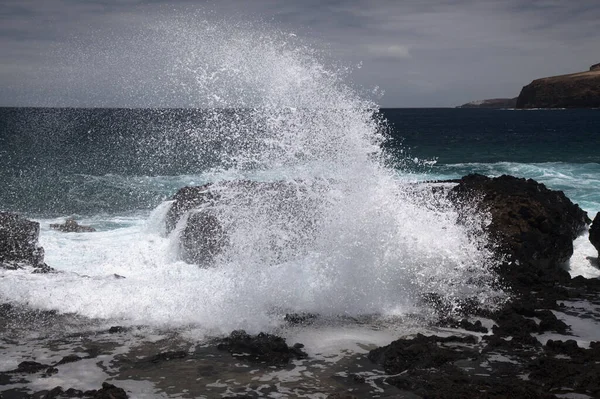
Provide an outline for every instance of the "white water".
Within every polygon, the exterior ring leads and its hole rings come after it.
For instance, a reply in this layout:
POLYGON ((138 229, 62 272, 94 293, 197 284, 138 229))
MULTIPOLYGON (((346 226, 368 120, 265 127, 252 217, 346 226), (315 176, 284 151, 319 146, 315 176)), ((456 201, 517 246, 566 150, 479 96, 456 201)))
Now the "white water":
POLYGON ((384 166, 379 146, 385 132, 374 103, 362 99, 342 81, 344 72, 325 66, 313 52, 287 35, 246 26, 201 25, 191 30, 188 24, 158 28, 161 46, 169 47, 174 40, 183 40, 180 57, 173 57, 172 71, 184 71, 191 91, 205 96, 209 92, 212 106, 246 108, 245 112, 224 120, 216 112, 208 130, 189 132, 224 144, 217 155, 225 166, 197 177, 197 182, 214 181, 224 200, 215 210, 229 237, 229 245, 209 269, 178 261, 176 236, 164 237, 162 223, 167 206, 162 206, 151 215, 114 216, 105 214, 79 222, 100 227, 98 233, 64 234, 47 229, 51 220, 42 220, 41 245, 45 246, 47 263, 58 270, 58 274, 34 275, 27 271, 1 272, 0 291, 5 299, 47 309, 128 324, 177 327, 194 325, 207 333, 225 333, 241 327, 253 332, 278 327, 285 312, 313 312, 325 315, 397 315, 428 312, 418 302, 422 294, 436 292, 451 300, 477 296, 484 306, 504 296, 490 287, 496 278, 490 271, 493 261, 485 247, 486 237, 481 233, 477 214, 470 223, 456 224, 457 214, 426 187, 419 191, 384 166), (298 188, 292 198, 267 190, 244 191, 221 182, 234 179, 283 181, 298 188))

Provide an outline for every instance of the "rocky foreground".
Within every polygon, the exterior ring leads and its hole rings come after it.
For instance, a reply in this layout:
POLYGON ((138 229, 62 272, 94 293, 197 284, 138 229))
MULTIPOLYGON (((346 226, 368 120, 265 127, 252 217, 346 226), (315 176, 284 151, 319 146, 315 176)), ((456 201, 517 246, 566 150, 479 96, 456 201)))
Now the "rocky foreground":
MULTIPOLYGON (((448 197, 465 218, 472 212, 485 212, 491 217, 483 229, 491 238, 498 257, 497 271, 505 288, 512 293, 511 300, 494 311, 479 308, 476 300, 467 300, 458 307, 448 298, 425 294, 422 301, 433 309, 435 315, 416 335, 406 335, 386 345, 331 360, 300 344, 289 345, 284 338, 268 334, 249 335, 240 330, 202 345, 195 345, 171 332, 151 344, 140 344, 127 351, 120 349, 136 337, 136 330, 120 327, 44 341, 44 348, 71 348, 72 353, 54 357, 50 363, 26 354, 16 367, 0 372, 0 398, 47 398, 80 397, 107 398, 142 397, 140 385, 131 385, 127 380, 150 381, 164 394, 182 397, 295 397, 308 396, 325 398, 378 397, 411 398, 600 398, 600 279, 570 278, 565 264, 573 253, 573 239, 589 228, 590 241, 600 248, 600 214, 591 222, 586 213, 559 191, 550 190, 535 181, 505 176, 492 179, 479 175, 471 175, 458 180, 451 188, 436 189, 436 194, 448 197), (61 384, 51 389, 28 389, 28 384, 39 388, 41 380, 69 382, 77 364, 81 368, 90 364, 100 365, 108 377, 97 388, 85 391, 61 384)), ((206 205, 219 200, 219 195, 208 186, 179 190, 167 219, 167 229, 172 229, 183 220, 182 249, 187 261, 209 267, 211 258, 227 243, 227 230, 206 205)), ((23 268, 30 262, 34 270, 44 269, 43 253, 37 245, 36 225, 13 215, 0 213, 0 232, 3 236, 0 264, 23 268)), ((8 331, 21 320, 32 329, 55 324, 62 325, 61 316, 5 305, 0 308, 0 331, 8 331)), ((282 322, 282 332, 312 325, 317 329, 322 320, 319 315, 287 315, 282 322)), ((27 346, 31 343, 15 336, 13 344, 27 346)), ((268 183, 271 189, 278 189, 277 184, 268 183)), ((401 320, 408 326, 411 320, 401 320)))

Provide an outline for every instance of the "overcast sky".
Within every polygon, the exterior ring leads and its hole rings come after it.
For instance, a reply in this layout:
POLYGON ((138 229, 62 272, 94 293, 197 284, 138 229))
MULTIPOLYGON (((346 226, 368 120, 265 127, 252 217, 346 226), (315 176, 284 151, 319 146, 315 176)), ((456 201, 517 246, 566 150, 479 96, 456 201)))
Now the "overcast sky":
POLYGON ((179 78, 175 69, 168 67, 169 62, 185 53, 195 51, 190 41, 211 41, 203 21, 218 20, 245 21, 266 30, 270 29, 292 33, 306 46, 313 47, 330 62, 348 67, 351 72, 345 79, 360 90, 369 92, 378 87, 384 92, 374 98, 383 107, 435 107, 454 106, 476 99, 517 96, 522 86, 536 78, 580 71, 600 61, 600 1, 596 0, 278 0, 209 1, 169 0, 0 0, 0 106, 200 106, 179 92, 184 84, 174 84, 179 78), (188 26, 165 34, 159 30, 184 16, 188 26), (195 29, 193 35, 184 29, 195 29))

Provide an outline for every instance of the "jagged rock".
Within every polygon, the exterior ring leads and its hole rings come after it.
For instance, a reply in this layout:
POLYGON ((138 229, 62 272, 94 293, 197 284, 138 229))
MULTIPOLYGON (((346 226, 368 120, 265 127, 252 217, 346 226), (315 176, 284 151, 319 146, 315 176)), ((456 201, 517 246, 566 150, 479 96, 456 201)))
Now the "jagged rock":
POLYGON ((209 211, 204 211, 192 212, 188 218, 185 227, 181 233, 180 238, 181 257, 185 262, 205 265, 209 263, 215 256, 219 254, 227 242, 227 237, 223 228, 216 215, 209 211))
POLYGON ((229 337, 225 338, 218 344, 217 348, 221 350, 227 350, 233 355, 247 358, 254 361, 265 362, 270 364, 281 365, 287 364, 290 360, 296 358, 301 359, 307 357, 306 353, 302 351, 303 344, 296 344, 291 347, 286 344, 285 339, 271 334, 261 333, 255 336, 251 336, 242 330, 232 331, 229 337))
POLYGON ((92 227, 88 226, 80 225, 73 219, 69 218, 62 224, 50 224, 50 228, 63 232, 74 232, 78 233, 85 232, 95 232, 96 230, 92 227))
POLYGON ((429 369, 435 367, 440 367, 445 364, 463 358, 473 355, 474 352, 464 349, 460 351, 438 344, 455 343, 468 343, 473 344, 477 342, 477 338, 470 336, 463 337, 453 336, 448 337, 428 336, 418 334, 414 339, 399 339, 384 347, 377 348, 369 352, 368 357, 372 362, 382 365, 387 374, 398 374, 409 369, 429 369))
POLYGON ((39 228, 39 223, 28 220, 18 215, 5 212, 0 212, 0 268, 14 269, 19 268, 21 264, 25 264, 33 266, 37 268, 48 268, 44 263, 44 251, 42 247, 38 246, 39 228))
POLYGON ((598 212, 595 217, 590 227, 589 232, 589 239, 593 246, 595 247, 599 254, 599 259, 600 257, 600 212, 598 212))
POLYGON ((10 371, 13 373, 36 373, 43 370, 46 370, 51 367, 49 365, 45 365, 37 362, 31 361, 25 361, 20 363, 19 364, 17 368, 17 369, 10 371))
POLYGON ((166 230, 168 234, 174 229, 181 218, 185 213, 203 204, 207 204, 215 198, 214 194, 209 190, 210 184, 194 187, 184 187, 178 190, 178 192, 172 198, 173 202, 166 216, 166 230))
POLYGON ((549 190, 544 185, 534 181, 505 175, 495 178, 474 174, 463 177, 458 184, 450 191, 449 196, 460 208, 463 204, 476 204, 476 209, 490 214, 491 222, 485 229, 493 240, 499 245, 498 252, 508 255, 510 267, 501 268, 501 274, 511 282, 521 279, 520 283, 528 285, 524 278, 536 278, 545 274, 552 279, 569 279, 568 274, 559 272, 559 266, 568 260, 573 253, 573 241, 584 229, 589 220, 586 213, 568 199, 562 191, 549 190), (510 275, 516 271, 518 275, 510 275), (527 277, 524 273, 531 273, 527 277))
POLYGON ((523 88, 517 100, 517 108, 596 108, 600 107, 600 69, 593 67, 589 71, 565 75, 549 77, 538 79, 523 88))

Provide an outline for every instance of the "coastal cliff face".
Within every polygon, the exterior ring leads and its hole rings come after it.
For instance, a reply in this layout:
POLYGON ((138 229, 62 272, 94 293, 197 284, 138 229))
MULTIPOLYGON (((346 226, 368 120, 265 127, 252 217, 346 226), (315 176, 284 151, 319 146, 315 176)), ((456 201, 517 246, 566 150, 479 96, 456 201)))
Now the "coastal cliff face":
POLYGON ((578 73, 537 79, 523 88, 517 100, 516 107, 524 109, 531 108, 600 108, 600 65, 593 65, 589 71, 578 73))

